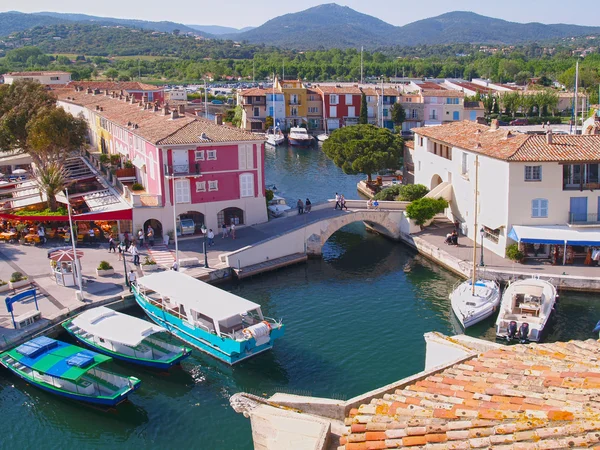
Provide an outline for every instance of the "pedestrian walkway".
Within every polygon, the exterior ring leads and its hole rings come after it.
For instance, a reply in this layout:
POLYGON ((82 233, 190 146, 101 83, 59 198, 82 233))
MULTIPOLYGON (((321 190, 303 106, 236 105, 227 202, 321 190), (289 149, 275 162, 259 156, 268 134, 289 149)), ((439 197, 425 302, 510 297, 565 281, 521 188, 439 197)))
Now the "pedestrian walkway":
POLYGON ((174 256, 167 246, 161 243, 148 248, 148 251, 152 258, 157 264, 167 268, 171 268, 175 260, 174 256))

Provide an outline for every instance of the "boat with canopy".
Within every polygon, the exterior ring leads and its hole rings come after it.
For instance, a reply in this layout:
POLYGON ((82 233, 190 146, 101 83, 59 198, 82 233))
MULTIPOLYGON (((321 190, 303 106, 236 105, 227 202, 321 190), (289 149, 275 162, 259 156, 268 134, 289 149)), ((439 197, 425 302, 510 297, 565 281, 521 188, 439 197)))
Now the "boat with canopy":
POLYGON ((148 321, 118 312, 104 306, 100 306, 84 312, 73 319, 65 321, 62 325, 75 339, 99 352, 117 359, 144 366, 165 370, 179 363, 191 354, 191 349, 180 345, 178 346, 167 342, 167 330, 148 321))
POLYGON ((136 301, 152 320, 183 341, 204 352, 229 364, 235 364, 272 348, 275 340, 284 335, 284 326, 281 320, 277 320, 263 316, 260 305, 213 286, 177 271, 164 271, 141 277, 133 287, 133 291, 136 301))
POLYGON ((43 336, 40 336, 6 352, 0 354, 0 363, 15 374, 27 382, 48 392, 67 398, 110 407, 115 406, 127 399, 128 395, 139 387, 141 381, 135 377, 126 377, 107 371, 100 366, 113 358, 69 344, 43 336))

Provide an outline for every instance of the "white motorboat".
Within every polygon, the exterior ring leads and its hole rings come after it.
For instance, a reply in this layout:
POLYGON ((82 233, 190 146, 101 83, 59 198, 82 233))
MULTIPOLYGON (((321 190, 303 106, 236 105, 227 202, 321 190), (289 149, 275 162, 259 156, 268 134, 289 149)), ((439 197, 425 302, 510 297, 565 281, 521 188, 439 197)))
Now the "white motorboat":
POLYGON ((317 135, 317 137, 316 137, 319 142, 323 142, 327 140, 329 137, 330 136, 326 133, 322 133, 322 134, 317 135))
POLYGON ((472 278, 459 284, 450 295, 451 305, 455 315, 465 329, 491 316, 498 308, 501 298, 499 285, 496 281, 479 279, 473 283, 472 278))
POLYGON ((543 331, 552 313, 557 297, 556 288, 550 282, 536 278, 514 281, 505 289, 502 299, 499 315, 496 322, 496 337, 505 338, 510 341, 516 339, 522 342, 532 341, 539 342, 543 331))
POLYGON ((285 199, 277 195, 273 195, 275 196, 268 202, 268 210, 269 214, 273 217, 279 217, 292 208, 287 204, 285 199))
MULTIPOLYGON (((477 234, 474 235, 472 278, 461 283, 455 287, 450 295, 451 305, 455 315, 465 329, 491 316, 497 309, 500 302, 500 287, 498 283, 492 280, 481 279, 477 274, 476 258, 477 244, 477 234)), ((474 210, 478 212, 478 158, 476 155, 475 166, 475 190, 474 194, 475 202, 475 206, 474 210)), ((474 216, 474 225, 473 229, 477 231, 477 213, 474 216)))
POLYGON ((289 144, 293 146, 304 146, 304 147, 312 145, 314 138, 310 135, 308 133, 306 129, 301 127, 292 127, 288 136, 289 144))
POLYGON ((276 130, 271 129, 267 131, 266 136, 266 143, 273 146, 277 146, 282 144, 284 143, 286 139, 284 134, 283 134, 279 128, 274 129, 276 130))

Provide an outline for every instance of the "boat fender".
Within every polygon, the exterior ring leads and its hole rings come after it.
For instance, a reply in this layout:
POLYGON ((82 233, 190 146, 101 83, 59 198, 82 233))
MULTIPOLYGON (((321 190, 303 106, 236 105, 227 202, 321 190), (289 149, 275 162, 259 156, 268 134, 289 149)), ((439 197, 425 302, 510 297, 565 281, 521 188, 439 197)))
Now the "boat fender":
POLYGON ((244 328, 242 331, 243 334, 245 338, 250 339, 253 337, 252 334, 252 333, 248 328, 244 328))
POLYGON ((266 325, 269 331, 270 333, 272 329, 272 328, 271 324, 268 321, 264 320, 261 322, 266 325))

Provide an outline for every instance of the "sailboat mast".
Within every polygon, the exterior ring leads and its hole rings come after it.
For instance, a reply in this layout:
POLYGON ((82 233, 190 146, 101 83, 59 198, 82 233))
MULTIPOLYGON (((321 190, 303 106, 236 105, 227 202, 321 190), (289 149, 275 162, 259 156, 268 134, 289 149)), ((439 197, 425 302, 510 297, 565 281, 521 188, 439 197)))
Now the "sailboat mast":
POLYGON ((275 96, 275 83, 276 77, 275 79, 275 74, 273 74, 273 79, 272 96, 273 116, 273 135, 275 135, 276 123, 276 115, 275 96))
POLYGON ((362 86, 363 82, 363 46, 361 46, 361 68, 360 66, 361 74, 361 80, 360 82, 362 86))
POLYGON ((579 60, 577 60, 576 65, 575 83, 575 87, 574 96, 575 94, 574 103, 574 114, 573 112, 575 130, 575 134, 577 134, 578 109, 578 93, 579 71, 579 60))
POLYGON ((478 154, 475 157, 475 182, 474 205, 474 217, 473 240, 473 256, 472 279, 472 294, 475 295, 476 271, 476 263, 477 241, 477 226, 478 204, 478 169, 479 165, 478 160, 478 154))

